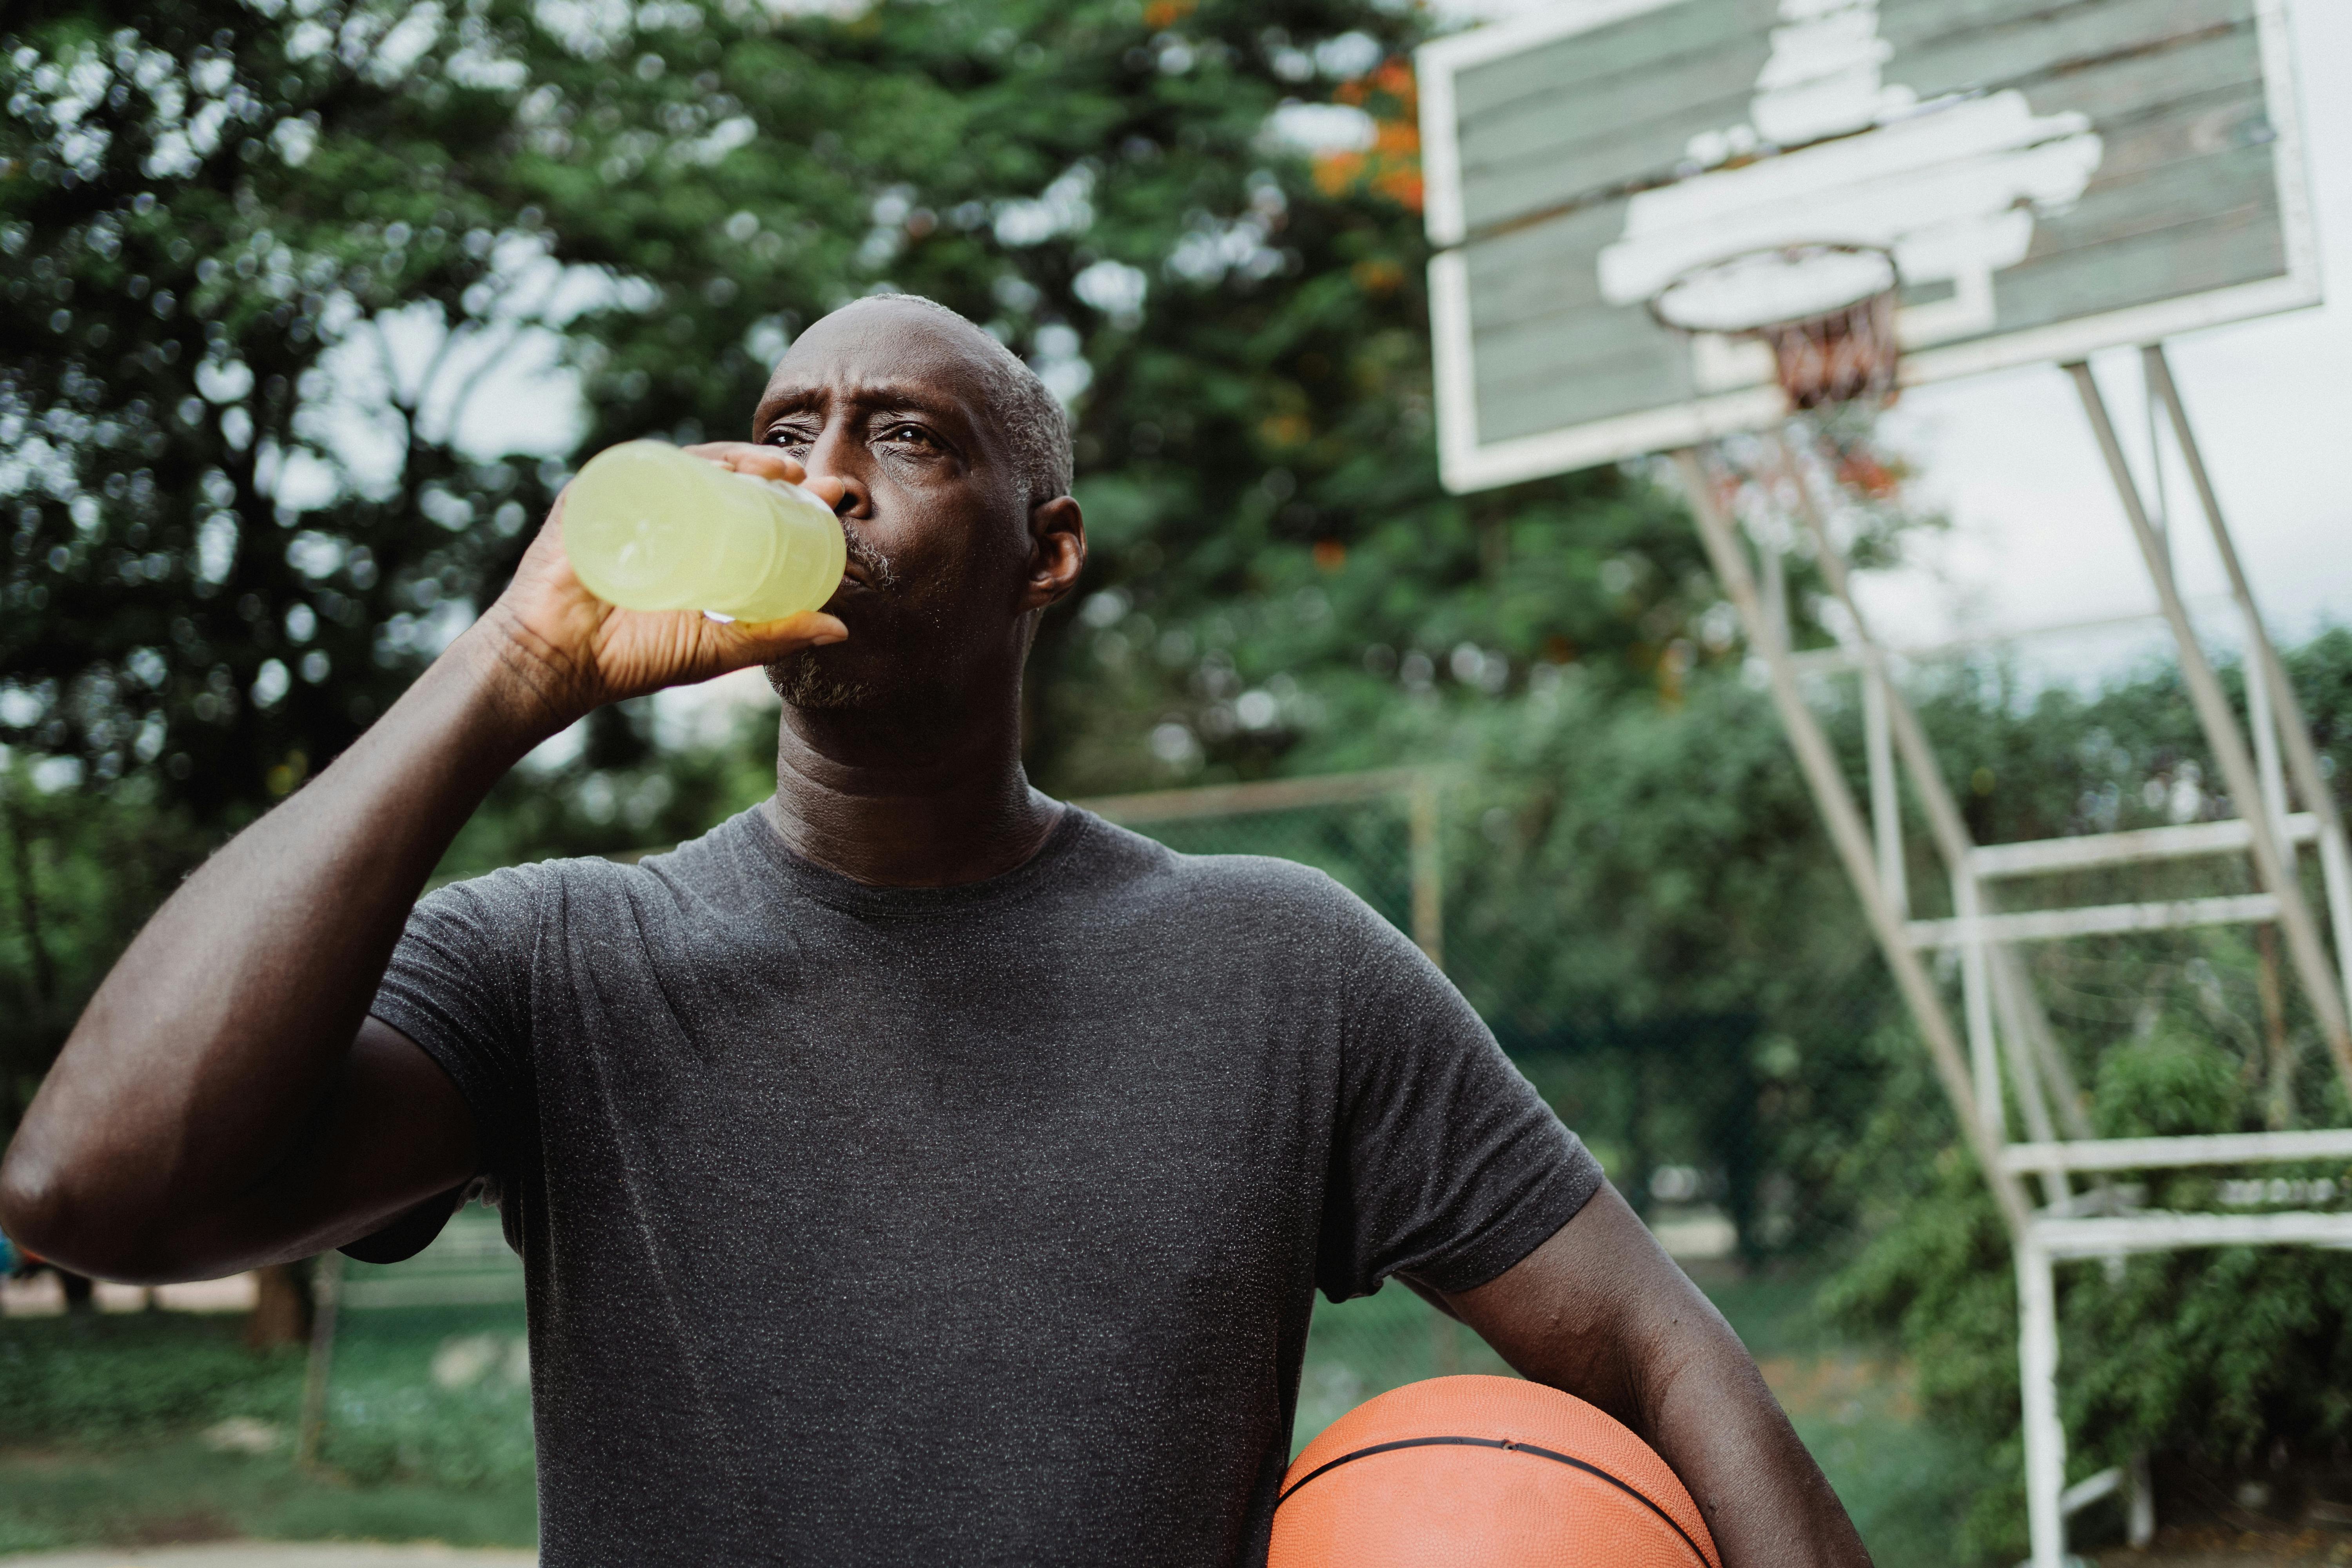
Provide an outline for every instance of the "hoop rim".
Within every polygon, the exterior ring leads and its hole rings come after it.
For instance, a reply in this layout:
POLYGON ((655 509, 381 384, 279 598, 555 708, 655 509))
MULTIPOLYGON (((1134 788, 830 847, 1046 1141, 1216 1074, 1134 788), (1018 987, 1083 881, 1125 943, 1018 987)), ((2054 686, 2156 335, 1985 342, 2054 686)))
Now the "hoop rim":
POLYGON ((1810 324, 1842 316, 1878 298, 1897 292, 1903 278, 1890 248, 1864 242, 1824 240, 1759 247, 1729 255, 1686 268, 1643 302, 1651 316, 1662 328, 1687 336, 1705 334, 1744 339, 1761 338, 1774 332, 1799 330, 1810 324), (1665 308, 1669 298, 1678 289, 1701 278, 1773 258, 1791 264, 1806 258, 1830 257, 1878 258, 1885 263, 1885 283, 1836 297, 1835 301, 1795 315, 1767 319, 1737 327, 1703 326, 1675 321, 1665 308))

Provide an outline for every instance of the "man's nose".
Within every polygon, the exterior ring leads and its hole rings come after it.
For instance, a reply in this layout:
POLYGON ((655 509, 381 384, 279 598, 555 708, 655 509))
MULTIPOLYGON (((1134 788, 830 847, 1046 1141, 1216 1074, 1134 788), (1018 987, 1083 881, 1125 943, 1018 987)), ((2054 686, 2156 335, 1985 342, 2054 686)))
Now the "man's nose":
POLYGON ((856 439, 845 420, 829 420, 803 461, 808 482, 834 479, 843 485, 843 494, 833 509, 839 517, 862 519, 872 516, 871 493, 863 471, 864 446, 856 439))

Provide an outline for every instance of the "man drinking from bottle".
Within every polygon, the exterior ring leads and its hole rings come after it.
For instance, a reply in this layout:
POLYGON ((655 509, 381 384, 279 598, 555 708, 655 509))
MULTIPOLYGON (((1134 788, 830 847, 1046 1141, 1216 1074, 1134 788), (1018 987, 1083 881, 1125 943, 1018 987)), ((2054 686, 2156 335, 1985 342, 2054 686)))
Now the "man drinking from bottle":
POLYGON ((899 298, 863 300, 815 324, 780 363, 742 441, 693 449, 740 472, 805 483, 840 519, 849 565, 826 610, 760 625, 614 608, 586 593, 566 563, 562 499, 503 595, 341 758, 191 877, 142 932, 89 1005, 0 1171, 0 1222, 44 1253, 98 1276, 149 1282, 210 1276, 336 1247, 385 1260, 422 1247, 469 1189, 496 1201, 527 1268, 544 1563, 1246 1563, 1261 1559, 1285 1462, 1314 1291, 1344 1300, 1396 1275, 1476 1329, 1521 1371, 1618 1414, 1680 1471, 1733 1568, 1865 1561, 1853 1531, 1738 1342, 1501 1054, 1474 1012, 1409 942, 1325 877, 1280 861, 1179 856, 1032 789, 1020 766, 1020 672, 1038 619, 1077 583, 1086 546, 1062 411, 1018 359, 940 306, 899 298), (775 795, 678 849, 635 864, 561 860, 416 895, 466 816, 518 758, 599 705, 758 663, 784 696, 775 795))

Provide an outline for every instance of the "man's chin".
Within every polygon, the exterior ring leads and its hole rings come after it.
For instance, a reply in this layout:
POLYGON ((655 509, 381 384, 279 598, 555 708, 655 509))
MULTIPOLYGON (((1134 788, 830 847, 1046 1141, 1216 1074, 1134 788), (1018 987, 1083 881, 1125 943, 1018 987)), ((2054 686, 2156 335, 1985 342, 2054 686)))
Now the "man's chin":
POLYGON ((871 706, 877 694, 870 681, 845 678, 826 668, 818 649, 804 649, 765 665, 764 672, 771 685, 787 705, 804 710, 850 710, 871 706))

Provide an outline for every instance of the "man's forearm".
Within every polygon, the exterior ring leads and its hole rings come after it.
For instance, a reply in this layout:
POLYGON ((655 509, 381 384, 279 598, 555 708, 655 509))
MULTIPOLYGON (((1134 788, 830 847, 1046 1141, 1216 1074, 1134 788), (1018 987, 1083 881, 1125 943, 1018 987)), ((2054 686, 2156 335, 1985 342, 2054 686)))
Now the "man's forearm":
POLYGON ((1614 1189, 1604 1185, 1573 1220, 1497 1280, 1450 1298, 1451 1306, 1524 1375, 1576 1394, 1627 1424, 1665 1459, 1697 1502, 1727 1568, 1864 1568, 1870 1559, 1850 1521, 1730 1326, 1667 1256, 1614 1189))
POLYGON ((458 828, 503 772, 562 721, 491 626, 463 637, 341 758, 202 866, 149 922, 96 994, 11 1144, 0 1181, 0 1215, 36 1248, 99 1273, 140 1274, 163 1237, 245 1192, 292 1151, 335 1083, 415 895, 458 828))
POLYGON ((1759 1568, 1762 1565, 1866 1565, 1870 1558, 1842 1505, 1768 1387, 1753 1360, 1727 1326, 1689 1333, 1679 1360, 1657 1385, 1641 1388, 1633 1425, 1677 1473, 1709 1524, 1727 1568, 1759 1568))

